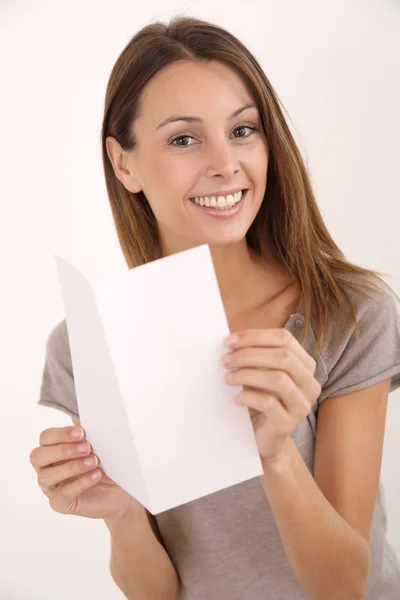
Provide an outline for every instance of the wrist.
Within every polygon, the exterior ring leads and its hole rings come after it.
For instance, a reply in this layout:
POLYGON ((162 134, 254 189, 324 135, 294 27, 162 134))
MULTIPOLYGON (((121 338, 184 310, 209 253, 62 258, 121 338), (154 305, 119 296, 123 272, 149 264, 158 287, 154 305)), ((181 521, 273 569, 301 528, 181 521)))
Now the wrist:
POLYGON ((123 514, 107 517, 103 519, 111 534, 116 534, 122 531, 125 531, 133 525, 147 520, 146 509, 138 502, 133 499, 133 502, 123 514))
POLYGON ((291 451, 293 447, 294 443, 292 438, 288 438, 285 442, 282 448, 278 454, 272 457, 260 457, 264 471, 269 470, 274 470, 279 471, 286 468, 290 462, 291 458, 291 451))

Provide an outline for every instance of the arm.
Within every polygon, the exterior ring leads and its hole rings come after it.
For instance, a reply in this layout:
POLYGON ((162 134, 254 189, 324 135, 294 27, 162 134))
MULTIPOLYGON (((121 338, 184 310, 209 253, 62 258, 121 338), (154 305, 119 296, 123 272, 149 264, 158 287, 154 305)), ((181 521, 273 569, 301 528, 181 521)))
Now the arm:
POLYGON ((157 539, 153 529, 157 525, 151 524, 152 516, 139 504, 133 512, 120 519, 110 518, 103 519, 111 534, 111 555, 110 566, 111 574, 115 582, 129 600, 174 600, 178 599, 179 583, 177 573, 165 549, 157 539))
POLYGON ((367 543, 335 510, 318 487, 291 438, 287 445, 285 460, 269 465, 264 465, 264 474, 261 478, 263 486, 271 506, 287 556, 297 578, 310 600, 363 600, 367 576, 369 556, 367 543))
MULTIPOLYGON (((179 590, 179 580, 175 569, 165 549, 162 544, 155 519, 142 505, 136 503, 130 512, 123 517, 117 517, 105 518, 104 521, 111 534, 111 548, 110 569, 113 580, 129 600, 177 600, 179 590)), ((79 421, 73 419, 74 425, 80 426, 79 421)))
POLYGON ((389 379, 366 389, 323 401, 318 411, 318 425, 313 478, 291 438, 289 439, 281 459, 269 464, 264 463, 264 473, 261 477, 262 484, 273 511, 288 559, 299 581, 311 600, 362 600, 366 594, 369 566, 369 532, 379 481, 389 385, 389 379))

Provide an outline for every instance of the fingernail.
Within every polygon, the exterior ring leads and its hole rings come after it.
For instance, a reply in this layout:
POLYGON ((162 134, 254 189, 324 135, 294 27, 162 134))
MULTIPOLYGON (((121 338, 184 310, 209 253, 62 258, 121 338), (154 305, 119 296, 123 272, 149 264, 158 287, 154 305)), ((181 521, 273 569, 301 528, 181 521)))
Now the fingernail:
POLYGON ((226 345, 230 346, 235 344, 238 340, 238 336, 234 334, 225 338, 225 341, 226 345))
POLYGON ((74 439, 78 439, 82 438, 83 434, 83 429, 80 427, 72 430, 71 434, 71 438, 74 439))
POLYGON ((85 453, 89 451, 89 444, 86 442, 83 443, 78 445, 77 448, 78 452, 83 453, 85 453))
POLYGON ((231 363, 232 359, 232 357, 231 353, 227 354, 222 358, 222 364, 227 365, 229 365, 231 363))

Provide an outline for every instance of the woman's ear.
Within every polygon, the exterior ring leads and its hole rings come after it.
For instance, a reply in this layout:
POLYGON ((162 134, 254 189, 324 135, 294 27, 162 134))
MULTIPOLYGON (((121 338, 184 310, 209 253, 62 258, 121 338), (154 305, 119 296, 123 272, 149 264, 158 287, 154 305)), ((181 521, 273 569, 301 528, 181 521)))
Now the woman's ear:
POLYGON ((116 177, 124 186, 129 192, 137 193, 143 190, 138 179, 135 175, 131 157, 127 152, 123 150, 117 140, 111 136, 106 137, 106 149, 116 177))

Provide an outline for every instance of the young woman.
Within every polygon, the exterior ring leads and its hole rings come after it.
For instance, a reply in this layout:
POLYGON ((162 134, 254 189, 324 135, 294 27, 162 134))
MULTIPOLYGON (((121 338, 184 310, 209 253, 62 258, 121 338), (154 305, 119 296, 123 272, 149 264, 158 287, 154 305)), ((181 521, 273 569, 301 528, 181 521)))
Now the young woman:
MULTIPOLYGON (((283 115, 278 98, 257 60, 231 33, 206 21, 177 17, 168 24, 154 23, 135 34, 119 57, 111 73, 106 93, 102 138, 106 184, 120 243, 129 268, 205 243, 210 246, 231 334, 224 363, 231 375, 227 383, 244 386, 236 402, 249 408, 264 469, 264 475, 152 517, 142 506, 99 469, 81 428, 79 441, 72 437, 73 427, 45 429, 30 458, 53 511, 104 519, 111 535, 111 574, 126 597, 137 600, 261 600, 265 599, 360 600, 394 600, 400 597, 400 565, 386 538, 386 512, 379 482, 388 394, 400 386, 400 322, 396 295, 377 273, 350 263, 333 241, 321 217, 304 163, 283 115)), ((67 412, 80 426, 65 319, 54 328, 48 339, 40 402, 67 412)))

